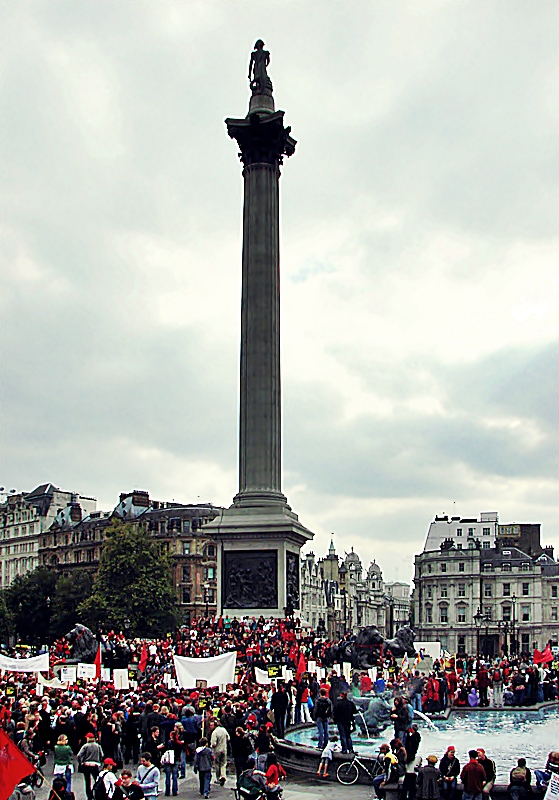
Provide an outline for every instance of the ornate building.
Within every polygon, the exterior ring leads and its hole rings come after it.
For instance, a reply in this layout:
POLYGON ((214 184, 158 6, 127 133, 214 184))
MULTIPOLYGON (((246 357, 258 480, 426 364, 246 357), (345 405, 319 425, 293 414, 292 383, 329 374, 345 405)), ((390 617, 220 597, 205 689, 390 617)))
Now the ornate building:
POLYGON ((327 635, 331 638, 337 638, 348 632, 370 625, 375 625, 383 635, 390 637, 398 628, 409 622, 410 608, 409 585, 400 583, 389 585, 389 590, 384 583, 381 568, 373 560, 365 573, 359 556, 353 550, 340 560, 331 541, 327 557, 316 561, 314 553, 308 553, 302 564, 302 616, 314 629, 327 635))
POLYGON ((204 533, 204 527, 222 511, 210 504, 189 505, 151 500, 147 491, 137 491, 121 494, 118 505, 110 512, 94 511, 86 514, 75 496, 56 516, 49 529, 40 535, 39 550, 39 563, 67 574, 80 570, 97 571, 106 528, 116 519, 145 526, 158 543, 161 550, 169 555, 171 561, 173 581, 186 623, 196 616, 215 613, 217 606, 217 554, 215 542, 204 533))
POLYGON ((542 649, 549 640, 555 646, 559 640, 559 564, 554 560, 552 547, 541 547, 539 524, 498 525, 497 513, 474 519, 437 517, 431 525, 423 552, 415 558, 414 620, 417 640, 439 641, 447 651, 492 656, 502 653, 532 653, 535 647, 542 649), (452 534, 443 539, 439 532, 433 537, 434 527, 451 530, 452 534))
MULTIPOLYGON (((4 502, 0 504, 0 562, 1 588, 7 588, 17 576, 24 575, 39 566, 39 547, 41 534, 49 529, 57 514, 69 504, 76 495, 59 489, 52 484, 48 483, 39 486, 31 492, 11 493, 7 495, 4 502)), ((96 499, 79 496, 79 502, 87 513, 94 512, 96 507, 96 499)))

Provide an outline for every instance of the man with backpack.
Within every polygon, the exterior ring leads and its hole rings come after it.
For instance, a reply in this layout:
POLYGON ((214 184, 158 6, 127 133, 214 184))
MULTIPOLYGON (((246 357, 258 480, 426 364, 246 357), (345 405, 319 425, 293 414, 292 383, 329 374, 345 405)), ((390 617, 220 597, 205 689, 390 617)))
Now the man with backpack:
POLYGON ((117 782, 117 779, 113 771, 116 766, 116 762, 110 758, 106 758, 103 763, 103 768, 99 774, 93 786, 93 796, 94 800, 112 800, 117 782))
POLYGON ((323 749, 329 740, 329 719, 332 715, 332 704, 327 695, 326 688, 321 688, 319 696, 315 704, 315 721, 318 733, 318 749, 323 749))
POLYGON ((145 800, 155 800, 159 791, 160 769, 154 764, 152 764, 152 757, 150 751, 144 751, 140 757, 140 764, 137 773, 137 781, 144 793, 145 800))
POLYGON ((495 707, 503 707, 503 680, 501 671, 496 664, 492 672, 493 698, 493 703, 495 707))

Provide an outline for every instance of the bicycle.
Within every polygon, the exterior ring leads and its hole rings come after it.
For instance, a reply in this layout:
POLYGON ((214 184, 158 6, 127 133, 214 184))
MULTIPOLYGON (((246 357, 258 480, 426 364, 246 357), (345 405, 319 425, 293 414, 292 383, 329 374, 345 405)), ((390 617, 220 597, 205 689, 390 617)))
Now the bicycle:
POLYGON ((339 765, 336 772, 336 776, 339 782, 345 785, 351 785, 356 783, 359 779, 359 767, 365 772, 371 781, 376 777, 383 773, 383 767, 377 760, 373 761, 371 768, 355 754, 351 761, 346 761, 339 765))

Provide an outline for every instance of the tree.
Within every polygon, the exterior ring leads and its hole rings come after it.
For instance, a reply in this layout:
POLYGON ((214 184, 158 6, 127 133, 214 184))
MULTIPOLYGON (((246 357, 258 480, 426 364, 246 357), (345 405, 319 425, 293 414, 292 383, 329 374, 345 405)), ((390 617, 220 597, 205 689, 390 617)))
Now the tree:
POLYGON ((81 620, 78 611, 78 606, 91 595, 93 580, 92 576, 88 571, 72 572, 69 576, 60 576, 56 583, 54 598, 51 604, 51 623, 50 630, 52 638, 59 638, 64 636, 81 620))
POLYGON ((166 555, 160 552, 158 545, 143 526, 116 521, 105 531, 105 540, 98 571, 94 580, 91 596, 79 605, 78 613, 93 630, 129 630, 131 634, 139 636, 163 635, 174 627, 177 620, 176 597, 171 578, 170 564, 166 555))
POLYGON ((12 627, 12 622, 11 615, 8 610, 6 602, 6 595, 5 591, 0 591, 0 642, 7 643, 12 627))
POLYGON ((26 643, 35 644, 50 642, 50 622, 51 604, 55 592, 56 574, 43 567, 39 567, 23 576, 17 576, 5 592, 5 598, 8 611, 13 620, 16 636, 26 643))

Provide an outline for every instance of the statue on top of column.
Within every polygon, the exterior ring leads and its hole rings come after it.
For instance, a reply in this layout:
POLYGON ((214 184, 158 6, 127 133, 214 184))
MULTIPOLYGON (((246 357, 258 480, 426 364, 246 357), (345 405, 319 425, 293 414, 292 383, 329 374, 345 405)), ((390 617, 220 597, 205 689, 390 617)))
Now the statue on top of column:
POLYGON ((267 67, 270 62, 270 52, 264 49, 264 42, 260 39, 256 41, 250 60, 248 77, 253 95, 260 94, 272 95, 273 88, 272 83, 267 73, 267 67))

